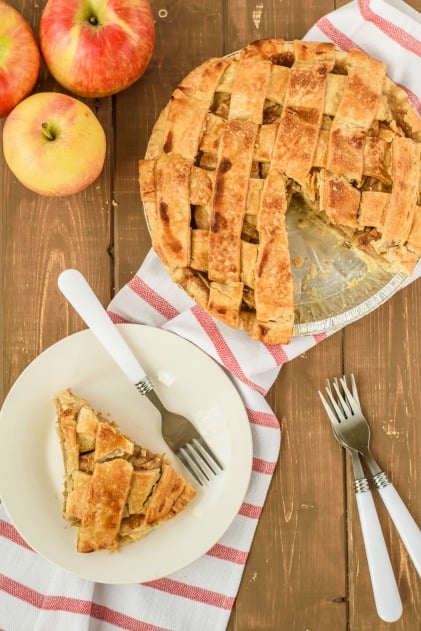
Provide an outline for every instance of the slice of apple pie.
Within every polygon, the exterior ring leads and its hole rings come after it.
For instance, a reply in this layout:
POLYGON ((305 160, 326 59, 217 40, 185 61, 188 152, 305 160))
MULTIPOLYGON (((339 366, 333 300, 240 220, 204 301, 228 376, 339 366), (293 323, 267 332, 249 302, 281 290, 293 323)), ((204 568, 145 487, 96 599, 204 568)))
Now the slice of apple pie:
POLYGON ((136 444, 128 437, 122 434, 118 426, 93 409, 87 401, 67 389, 58 393, 54 398, 57 415, 57 430, 61 445, 65 468, 63 516, 78 526, 77 551, 84 553, 102 549, 115 550, 122 545, 142 538, 154 528, 173 518, 185 508, 196 495, 194 488, 173 468, 164 454, 156 454, 136 444))

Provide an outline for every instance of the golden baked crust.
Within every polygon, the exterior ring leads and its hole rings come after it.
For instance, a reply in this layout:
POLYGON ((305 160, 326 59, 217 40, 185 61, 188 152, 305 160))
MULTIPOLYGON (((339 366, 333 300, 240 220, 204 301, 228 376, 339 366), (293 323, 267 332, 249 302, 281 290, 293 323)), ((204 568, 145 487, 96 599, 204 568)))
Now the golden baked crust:
POLYGON ((91 407, 89 403, 68 389, 58 393, 54 399, 57 416, 57 430, 62 449, 65 471, 63 517, 78 526, 77 551, 83 553, 92 552, 96 550, 116 550, 122 545, 141 538, 152 529, 170 520, 183 510, 196 495, 196 491, 170 464, 164 454, 156 454, 136 444, 121 433, 117 426, 109 421, 91 407))
POLYGON ((78 552, 84 553, 102 549, 115 550, 118 545, 117 537, 119 532, 124 507, 128 496, 133 469, 132 464, 121 458, 117 458, 104 462, 96 462, 86 496, 79 529, 77 547, 78 552))
POLYGON ((421 121, 404 91, 387 78, 385 64, 359 50, 339 51, 330 43, 293 41, 289 43, 277 38, 254 42, 229 58, 211 59, 192 71, 175 90, 152 132, 144 160, 139 161, 140 192, 151 231, 152 245, 175 282, 179 283, 201 307, 231 327, 245 329, 252 338, 269 343, 289 343, 294 323, 294 295, 285 219, 292 197, 299 194, 318 217, 347 237, 348 242, 372 255, 392 272, 411 272, 420 255, 420 225, 421 121))

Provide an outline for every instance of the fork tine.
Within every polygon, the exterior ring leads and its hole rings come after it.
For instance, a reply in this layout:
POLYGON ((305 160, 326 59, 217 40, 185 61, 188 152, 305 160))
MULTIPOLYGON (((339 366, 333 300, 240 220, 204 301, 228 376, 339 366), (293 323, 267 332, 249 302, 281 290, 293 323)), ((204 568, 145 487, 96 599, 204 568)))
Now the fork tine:
MULTIPOLYGON (((343 376, 340 381, 346 397, 347 402, 352 411, 353 414, 358 414, 361 410, 359 403, 359 398, 355 399, 354 394, 349 390, 346 379, 346 376, 343 376)), ((351 385, 353 392, 356 391, 356 386, 354 378, 353 380, 353 375, 351 375, 351 385)))
POLYGON ((209 480, 203 473, 185 450, 185 448, 181 448, 177 454, 179 459, 190 473, 201 486, 204 486, 209 480))
POLYGON ((328 380, 330 379, 326 379, 326 386, 325 386, 328 391, 330 391, 331 394, 333 394, 332 386, 330 381, 328 380))
POLYGON ((352 391, 352 395, 358 405, 361 411, 361 406, 360 402, 357 388, 355 379, 353 373, 351 373, 350 376, 351 385, 352 391))
POLYGON ((218 473, 217 469, 223 472, 223 467, 202 436, 198 436, 193 439, 194 444, 195 442, 196 447, 200 452, 215 475, 218 473))
MULTIPOLYGON (((341 422, 347 419, 346 418, 343 408, 342 410, 334 398, 332 388, 329 382, 328 381, 329 385, 326 388, 330 403, 336 413, 337 421, 341 422)), ((335 388, 335 383, 334 386, 335 388)))
POLYGON ((339 401, 342 407, 342 408, 345 418, 348 418, 351 414, 352 416, 352 409, 343 393, 341 392, 340 385, 344 385, 336 378, 335 377, 334 384, 334 388, 339 401))
MULTIPOLYGON (((335 410, 337 407, 342 417, 344 412, 344 411, 338 403, 335 398, 335 394, 337 386, 337 379, 338 378, 334 377, 332 383, 331 383, 329 379, 326 379, 326 391, 328 392, 329 398, 333 406, 335 406, 335 410), (334 389, 335 387, 335 391, 334 393, 334 389)), ((345 420, 344 418, 340 420, 345 420)), ((339 402, 340 404, 340 399, 339 402)))
POLYGON ((214 455, 210 451, 206 444, 203 440, 197 438, 193 438, 192 442, 197 452, 201 455, 202 459, 206 464, 210 470, 214 475, 217 475, 218 469, 222 471, 223 469, 219 462, 214 455))
POLYGON ((327 414, 332 425, 335 425, 339 423, 338 419, 335 413, 332 409, 324 396, 320 390, 319 389, 318 393, 324 408, 327 414))
POLYGON ((195 478, 202 486, 211 480, 214 474, 214 473, 198 451, 192 443, 187 443, 179 449, 178 456, 195 478))

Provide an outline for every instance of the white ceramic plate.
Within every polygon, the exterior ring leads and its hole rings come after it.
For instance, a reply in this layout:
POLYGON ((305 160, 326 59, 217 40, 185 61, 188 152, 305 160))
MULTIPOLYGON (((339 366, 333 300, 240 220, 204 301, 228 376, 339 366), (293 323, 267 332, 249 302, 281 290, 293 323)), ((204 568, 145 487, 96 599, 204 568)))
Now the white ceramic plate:
POLYGON ((81 331, 60 341, 45 351, 24 370, 8 394, 0 414, 0 496, 13 524, 30 546, 53 563, 86 579, 113 584, 151 581, 179 570, 208 551, 228 528, 241 506, 250 479, 252 459, 252 442, 247 414, 237 390, 219 365, 195 345, 171 333, 146 326, 126 324, 118 327, 156 386, 157 392, 167 406, 189 417, 197 426, 224 466, 224 471, 202 490, 192 481, 199 494, 183 513, 152 532, 142 540, 125 546, 117 553, 102 551, 84 555, 76 552, 76 529, 62 518, 63 468, 61 450, 55 430, 55 410, 51 399, 59 390, 69 387, 114 421, 137 442, 157 452, 166 451, 174 467, 190 477, 179 461, 169 453, 160 433, 159 415, 146 398, 141 396, 116 365, 89 330, 81 331))

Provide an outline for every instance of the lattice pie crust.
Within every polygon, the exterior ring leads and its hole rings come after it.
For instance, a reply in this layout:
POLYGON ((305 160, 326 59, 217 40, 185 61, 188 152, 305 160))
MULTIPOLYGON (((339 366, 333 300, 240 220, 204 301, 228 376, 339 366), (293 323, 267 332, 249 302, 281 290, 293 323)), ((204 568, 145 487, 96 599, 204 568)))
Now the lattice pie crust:
POLYGON ((339 52, 330 43, 286 42, 273 38, 252 43, 232 57, 209 59, 180 82, 153 128, 144 161, 139 162, 140 191, 151 232, 152 245, 172 277, 205 310, 231 327, 245 329, 252 338, 269 343, 289 343, 294 321, 293 286, 285 218, 292 197, 299 194, 317 216, 346 235, 348 243, 373 255, 392 271, 411 272, 421 253, 421 210, 420 203, 421 123, 405 92, 387 78, 385 65, 360 51, 339 52))
POLYGON ((83 399, 68 389, 57 394, 54 400, 57 414, 57 430, 61 444, 65 468, 64 517, 78 526, 77 551, 84 553, 102 549, 115 550, 124 544, 141 539, 154 528, 172 519, 185 509, 197 492, 171 466, 164 454, 156 454, 136 444, 129 438, 121 433, 117 426, 98 413, 83 399))

